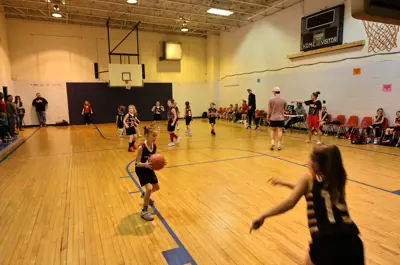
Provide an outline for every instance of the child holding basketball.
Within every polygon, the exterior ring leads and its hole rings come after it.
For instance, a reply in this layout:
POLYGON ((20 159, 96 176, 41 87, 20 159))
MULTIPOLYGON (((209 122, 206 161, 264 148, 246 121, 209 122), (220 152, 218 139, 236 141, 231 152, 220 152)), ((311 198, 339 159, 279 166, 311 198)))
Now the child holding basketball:
POLYGON ((130 152, 134 152, 135 148, 136 150, 135 142, 137 138, 137 134, 136 127, 138 127, 138 125, 136 121, 137 120, 135 115, 136 111, 136 109, 134 105, 129 105, 128 108, 128 112, 125 116, 123 122, 125 126, 127 136, 129 136, 129 142, 128 151, 130 152))
POLYGON ((211 103, 209 108, 208 111, 209 122, 211 126, 211 133, 214 137, 216 135, 215 130, 215 126, 217 113, 217 109, 215 108, 215 104, 213 103, 211 103))
POLYGON ((167 145, 170 146, 170 147, 175 145, 174 140, 175 137, 178 144, 180 141, 180 137, 179 137, 174 133, 175 129, 176 123, 178 119, 176 110, 174 106, 174 101, 173 99, 169 99, 167 103, 169 108, 168 113, 168 128, 167 128, 170 135, 170 143, 167 145))
POLYGON ((186 129, 187 127, 186 133, 188 136, 192 136, 192 132, 190 126, 190 124, 192 120, 192 114, 190 106, 190 104, 187 100, 185 103, 185 115, 186 129))
POLYGON ((121 105, 118 108, 116 118, 116 122, 117 128, 119 132, 120 137, 123 137, 124 133, 124 120, 125 110, 125 106, 121 105))
POLYGON ((160 104, 160 101, 157 101, 155 105, 155 106, 152 107, 152 111, 154 116, 154 121, 157 125, 158 130, 160 131, 160 127, 159 123, 161 119, 161 113, 165 111, 164 107, 160 104))
POLYGON ((144 220, 149 221, 154 220, 153 216, 148 211, 148 206, 153 205, 154 201, 151 197, 152 194, 160 189, 157 177, 155 173, 149 160, 150 156, 155 154, 157 149, 155 143, 157 136, 157 132, 153 130, 152 126, 148 127, 144 127, 145 142, 138 146, 135 171, 139 179, 140 185, 145 188, 145 193, 142 194, 143 200, 143 207, 141 212, 141 216, 144 220))
POLYGON ((340 151, 336 145, 329 146, 319 146, 314 148, 311 154, 309 165, 309 172, 299 178, 297 184, 292 184, 281 180, 275 179, 270 180, 271 184, 287 187, 292 190, 291 194, 285 199, 253 221, 250 232, 259 229, 267 218, 285 213, 294 207, 304 195, 307 202, 308 224, 312 240, 305 264, 308 265, 337 265, 341 264, 364 265, 364 254, 363 245, 358 235, 359 231, 356 225, 350 217, 345 198, 345 186, 347 178, 346 172, 344 168, 340 151))

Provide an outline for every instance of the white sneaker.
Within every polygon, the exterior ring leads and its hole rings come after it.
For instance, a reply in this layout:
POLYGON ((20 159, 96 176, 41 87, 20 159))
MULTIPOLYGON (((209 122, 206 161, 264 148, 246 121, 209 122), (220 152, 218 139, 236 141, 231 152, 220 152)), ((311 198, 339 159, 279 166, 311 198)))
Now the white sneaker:
POLYGON ((154 219, 154 217, 147 211, 142 211, 141 214, 141 216, 144 220, 149 221, 153 221, 154 219))
POLYGON ((324 144, 320 141, 317 141, 316 145, 322 145, 324 144))
POLYGON ((181 139, 179 136, 177 139, 177 144, 179 144, 181 139))
POLYGON ((173 142, 171 142, 167 145, 170 147, 175 146, 175 143, 173 142))

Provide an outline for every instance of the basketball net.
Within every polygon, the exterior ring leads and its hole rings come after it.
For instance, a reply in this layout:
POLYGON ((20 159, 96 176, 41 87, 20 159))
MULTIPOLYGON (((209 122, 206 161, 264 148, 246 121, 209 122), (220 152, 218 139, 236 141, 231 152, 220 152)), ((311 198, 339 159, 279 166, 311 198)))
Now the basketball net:
POLYGON ((367 35, 369 41, 368 46, 368 52, 373 52, 377 53, 380 51, 390 51, 394 48, 397 48, 397 40, 400 26, 396 25, 381 23, 369 21, 363 21, 363 22, 367 35))
POLYGON ((127 80, 125 80, 126 89, 129 90, 131 89, 131 86, 129 84, 127 80))

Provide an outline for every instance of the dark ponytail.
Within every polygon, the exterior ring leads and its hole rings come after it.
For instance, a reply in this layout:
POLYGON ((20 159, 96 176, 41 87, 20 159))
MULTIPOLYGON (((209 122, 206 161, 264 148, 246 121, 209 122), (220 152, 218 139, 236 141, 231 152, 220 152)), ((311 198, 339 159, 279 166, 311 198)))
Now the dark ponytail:
POLYGON ((318 98, 318 97, 321 93, 318 91, 317 91, 312 94, 316 97, 314 98, 318 98))
POLYGON ((346 172, 344 168, 340 151, 338 147, 334 145, 322 147, 315 147, 311 155, 311 159, 316 165, 315 173, 323 178, 324 189, 328 191, 331 197, 333 203, 343 203, 345 198, 345 186, 347 178, 346 172))

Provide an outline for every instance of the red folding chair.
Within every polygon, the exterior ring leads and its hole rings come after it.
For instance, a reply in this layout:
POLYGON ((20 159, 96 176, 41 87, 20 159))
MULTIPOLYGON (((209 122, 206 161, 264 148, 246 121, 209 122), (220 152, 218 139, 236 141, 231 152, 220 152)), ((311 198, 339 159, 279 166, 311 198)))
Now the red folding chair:
POLYGON ((339 126, 338 137, 342 133, 344 134, 346 139, 348 139, 349 138, 352 131, 354 127, 358 126, 358 120, 359 120, 358 116, 353 115, 352 117, 351 115, 346 124, 342 125, 339 126), (348 135, 345 134, 349 131, 350 131, 350 134, 348 135))
POLYGON ((368 117, 363 117, 363 118, 361 122, 360 126, 353 127, 353 129, 357 129, 359 130, 361 134, 365 133, 365 129, 366 129, 370 126, 372 125, 373 121, 372 117, 370 117, 366 116, 368 117))
POLYGON ((336 133, 338 132, 339 128, 339 126, 344 124, 346 119, 345 116, 346 115, 339 115, 332 121, 338 121, 341 123, 339 124, 328 124, 327 132, 330 133, 330 132, 335 134, 336 133))

